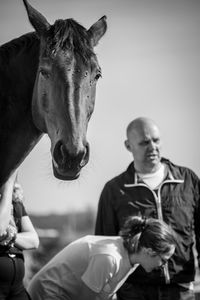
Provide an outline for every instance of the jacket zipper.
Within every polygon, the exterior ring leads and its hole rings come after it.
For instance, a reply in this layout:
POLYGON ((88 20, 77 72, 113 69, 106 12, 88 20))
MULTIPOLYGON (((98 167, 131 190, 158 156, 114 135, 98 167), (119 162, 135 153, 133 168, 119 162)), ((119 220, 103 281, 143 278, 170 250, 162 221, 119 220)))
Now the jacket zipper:
MULTIPOLYGON (((172 177, 173 178, 163 181, 162 184, 159 186, 158 191, 158 195, 144 183, 128 184, 124 184, 125 187, 132 187, 143 186, 152 192, 156 205, 157 209, 158 219, 162 221, 164 221, 163 218, 162 210, 161 197, 161 188, 162 188, 164 184, 169 183, 182 183, 185 181, 183 180, 177 180, 172 177)), ((163 267, 164 274, 165 278, 165 282, 166 284, 170 284, 170 276, 169 274, 168 261, 163 267)), ((136 179, 135 181, 137 182, 137 178, 134 179, 136 179)))

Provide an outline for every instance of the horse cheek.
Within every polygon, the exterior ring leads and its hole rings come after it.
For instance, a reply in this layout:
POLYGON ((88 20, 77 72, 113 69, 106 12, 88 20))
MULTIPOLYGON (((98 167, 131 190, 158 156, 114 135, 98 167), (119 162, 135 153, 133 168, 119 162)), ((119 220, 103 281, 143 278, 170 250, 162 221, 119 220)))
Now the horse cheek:
POLYGON ((91 86, 90 98, 88 95, 89 99, 88 98, 89 102, 88 100, 89 109, 89 113, 91 117, 92 112, 93 114, 95 104, 96 92, 96 83, 91 86))
POLYGON ((44 104, 45 106, 47 101, 46 99, 46 95, 45 97, 41 97, 38 91, 36 90, 38 89, 36 86, 38 85, 35 86, 32 98, 32 115, 34 124, 41 132, 46 133, 47 133, 47 131, 46 127, 44 114, 45 110, 43 108, 44 104), (44 100, 45 98, 45 102, 44 100))

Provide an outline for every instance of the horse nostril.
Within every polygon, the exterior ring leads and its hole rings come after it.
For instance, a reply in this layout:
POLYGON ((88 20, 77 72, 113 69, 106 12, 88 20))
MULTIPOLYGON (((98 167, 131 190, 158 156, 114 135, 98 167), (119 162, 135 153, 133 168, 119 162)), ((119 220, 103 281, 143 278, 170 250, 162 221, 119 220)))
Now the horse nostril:
POLYGON ((90 150, 90 148, 89 143, 87 143, 85 149, 86 147, 85 155, 85 159, 89 160, 90 150))
POLYGON ((84 167, 87 163, 89 159, 89 153, 90 147, 89 149, 89 144, 87 143, 85 147, 85 149, 82 155, 82 159, 80 161, 80 167, 84 167))
POLYGON ((66 152, 65 147, 61 141, 60 141, 56 143, 54 150, 53 155, 55 162, 59 165, 64 165, 66 161, 66 152))

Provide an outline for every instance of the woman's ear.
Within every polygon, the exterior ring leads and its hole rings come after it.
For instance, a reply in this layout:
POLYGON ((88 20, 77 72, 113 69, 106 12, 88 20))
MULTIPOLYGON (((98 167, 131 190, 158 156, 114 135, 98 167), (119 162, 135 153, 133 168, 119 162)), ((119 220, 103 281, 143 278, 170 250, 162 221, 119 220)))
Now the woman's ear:
POLYGON ((151 249, 153 248, 143 248, 145 253, 151 256, 155 256, 158 254, 153 250, 151 249))

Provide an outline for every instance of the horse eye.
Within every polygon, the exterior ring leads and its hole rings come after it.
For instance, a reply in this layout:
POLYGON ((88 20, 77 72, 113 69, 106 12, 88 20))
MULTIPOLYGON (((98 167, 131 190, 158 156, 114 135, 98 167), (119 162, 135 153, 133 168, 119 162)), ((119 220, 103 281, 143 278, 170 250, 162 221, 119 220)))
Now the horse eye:
POLYGON ((96 82, 100 77, 102 77, 101 73, 97 73, 95 77, 96 82))
POLYGON ((46 70, 41 68, 39 72, 40 72, 40 73, 43 77, 48 78, 50 77, 50 73, 46 70))

